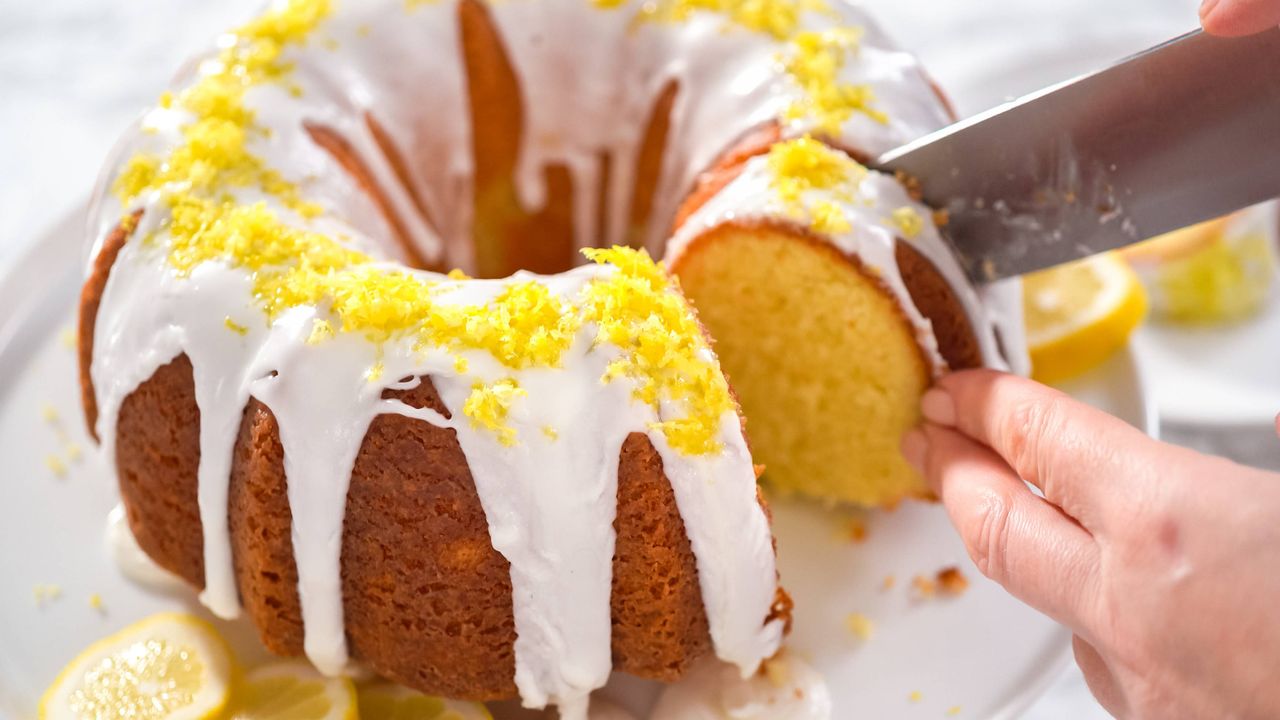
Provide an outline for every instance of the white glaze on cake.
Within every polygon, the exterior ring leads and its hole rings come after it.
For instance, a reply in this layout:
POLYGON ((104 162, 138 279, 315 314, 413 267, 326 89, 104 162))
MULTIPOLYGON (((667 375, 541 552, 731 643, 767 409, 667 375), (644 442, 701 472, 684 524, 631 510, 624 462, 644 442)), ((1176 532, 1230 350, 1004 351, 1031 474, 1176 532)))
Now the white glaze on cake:
MULTIPOLYGON (((185 352, 192 362, 201 421, 199 487, 207 583, 201 599, 220 617, 239 612, 229 544, 226 507, 231 456, 243 408, 251 396, 269 406, 278 421, 284 453, 308 657, 325 672, 340 672, 347 662, 340 590, 341 529, 350 470, 369 423, 380 413, 398 413, 455 430, 473 474, 495 547, 511 564, 516 631, 516 682, 526 706, 558 703, 567 718, 582 717, 588 692, 604 683, 610 669, 609 595, 619 448, 629 432, 645 432, 660 453, 693 549, 716 655, 749 677, 781 644, 780 622, 767 624, 777 579, 767 519, 756 501, 754 473, 736 413, 720 417, 717 454, 677 452, 653 424, 680 415, 681 407, 634 402, 632 379, 600 382, 616 351, 585 326, 557 368, 510 369, 482 350, 418 349, 408 337, 373 343, 358 333, 341 333, 320 343, 307 342, 328 307, 294 307, 265 323, 250 269, 208 261, 181 277, 164 259, 173 186, 152 190, 123 205, 106 191, 134 153, 165 154, 181 144, 192 113, 175 105, 154 108, 116 149, 91 219, 93 256, 127 212, 143 209, 142 221, 117 258, 102 297, 90 369, 100 409, 98 432, 112 464, 120 404, 159 368, 185 352), (506 419, 518 442, 509 446, 459 413, 475 382, 488 383, 513 379, 524 392, 506 419), (452 418, 382 399, 382 391, 430 375, 452 418), (547 426, 572 442, 558 442, 542 432, 547 426)), ((621 242, 637 152, 653 103, 671 81, 679 84, 647 245, 659 253, 670 219, 699 172, 752 128, 778 120, 803 93, 781 68, 788 44, 714 13, 696 12, 682 22, 633 22, 643 5, 637 0, 606 9, 582 0, 509 0, 488 6, 525 94, 525 136, 516 176, 519 199, 532 210, 544 202, 543 167, 563 163, 574 177, 577 239, 583 247, 621 242), (594 224, 602 155, 612 159, 605 228, 594 224)), ((391 225, 360 187, 304 130, 319 125, 341 136, 368 166, 422 258, 441 266, 470 267, 473 157, 455 0, 406 4, 401 0, 338 2, 303 43, 286 46, 287 76, 248 87, 243 101, 254 117, 246 148, 324 212, 307 218, 277 195, 251 185, 221 188, 241 206, 262 203, 289 226, 318 232, 400 269, 391 225), (365 121, 371 114, 409 161, 409 183, 401 183, 365 121), (416 210, 419 199, 436 227, 416 210)), ((802 12, 799 27, 818 31, 843 24, 864 27, 858 52, 841 71, 840 81, 868 85, 886 122, 854 111, 833 138, 841 145, 876 154, 945 124, 948 115, 912 57, 894 49, 856 7, 837 3, 827 12, 802 12)), ((892 263, 890 227, 882 215, 853 208, 863 226, 831 241, 881 268, 936 361, 936 340, 904 291, 892 263)), ((751 170, 700 211, 675 241, 730 217, 767 213, 769 197, 751 170)), ((481 303, 509 285, 501 281, 456 281, 414 270, 444 305, 481 303)), ((930 225, 921 250, 953 280, 973 318, 986 315, 930 225)), ((537 280, 568 303, 613 269, 592 267, 537 280)), ((216 51, 189 65, 174 83, 178 92, 219 70, 216 51)), ((897 184, 879 177, 868 185, 886 206, 899 201, 897 184)), ((786 137, 815 130, 814 121, 799 117, 782 123, 786 137)), ((994 347, 986 323, 975 320, 985 352, 994 347)))

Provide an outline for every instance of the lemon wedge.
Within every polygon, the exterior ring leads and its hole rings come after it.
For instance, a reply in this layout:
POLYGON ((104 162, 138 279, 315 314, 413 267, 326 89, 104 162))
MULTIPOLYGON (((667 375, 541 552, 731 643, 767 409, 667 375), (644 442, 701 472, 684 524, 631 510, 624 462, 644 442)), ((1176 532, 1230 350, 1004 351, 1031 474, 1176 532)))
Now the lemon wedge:
POLYGON ((492 720, 492 716, 481 703, 451 700, 422 694, 404 687, 387 683, 382 683, 359 689, 359 720, 492 720))
POLYGON ((236 689, 230 711, 226 716, 232 720, 357 720, 355 687, 348 678, 324 676, 307 663, 300 661, 288 661, 260 667, 250 671, 236 689))
POLYGON ((1147 309, 1146 294, 1137 276, 1124 260, 1113 254, 1105 254, 1024 276, 1024 305, 1027 328, 1027 337, 1034 378, 1044 382, 1061 381, 1080 374, 1100 364, 1126 343, 1130 335, 1143 319, 1147 309))
POLYGON ((66 666, 41 699, 38 710, 41 720, 81 719, 114 717, 141 720, 203 720, 220 715, 228 701, 232 670, 231 654, 225 643, 211 626, 196 617, 167 612, 136 623, 92 645, 66 666))

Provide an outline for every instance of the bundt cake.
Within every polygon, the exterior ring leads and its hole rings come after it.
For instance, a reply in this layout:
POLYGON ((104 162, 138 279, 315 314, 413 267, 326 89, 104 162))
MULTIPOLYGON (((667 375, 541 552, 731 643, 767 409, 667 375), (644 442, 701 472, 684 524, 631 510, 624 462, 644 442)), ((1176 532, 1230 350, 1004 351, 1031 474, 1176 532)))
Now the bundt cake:
POLYGON ((947 368, 1005 364, 1018 317, 991 312, 959 271, 930 214, 900 181, 855 162, 945 124, 948 110, 911 57, 895 50, 854 7, 830 0, 382 0, 283 0, 190 64, 110 159, 92 214, 92 252, 80 310, 81 383, 87 420, 117 476, 130 528, 145 553, 195 586, 216 615, 248 614, 268 648, 340 673, 352 658, 395 680, 432 693, 479 700, 519 696, 531 708, 557 703, 566 717, 583 717, 587 695, 615 669, 668 681, 711 653, 749 675, 778 649, 789 616, 737 399, 773 486, 829 500, 879 504, 924 492, 895 450, 927 383, 947 368), (650 258, 665 253, 679 283, 650 258))

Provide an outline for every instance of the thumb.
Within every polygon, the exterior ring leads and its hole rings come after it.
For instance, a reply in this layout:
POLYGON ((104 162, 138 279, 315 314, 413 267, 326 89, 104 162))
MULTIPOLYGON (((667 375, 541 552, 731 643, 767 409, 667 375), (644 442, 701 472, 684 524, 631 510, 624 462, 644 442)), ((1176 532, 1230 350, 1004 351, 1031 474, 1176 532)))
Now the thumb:
POLYGON ((1274 0, 1204 0, 1200 10, 1201 22, 1206 31, 1212 34, 1224 36, 1240 36, 1249 35, 1280 26, 1280 1, 1274 0))

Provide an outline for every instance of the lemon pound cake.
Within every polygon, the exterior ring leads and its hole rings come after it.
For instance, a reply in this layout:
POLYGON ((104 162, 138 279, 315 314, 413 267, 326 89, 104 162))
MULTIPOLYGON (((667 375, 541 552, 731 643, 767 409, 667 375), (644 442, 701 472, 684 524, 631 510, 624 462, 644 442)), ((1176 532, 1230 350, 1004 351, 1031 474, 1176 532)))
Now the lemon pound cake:
POLYGON ((788 619, 766 515, 735 399, 693 309, 658 262, 674 222, 683 217, 670 253, 735 374, 775 485, 830 499, 877 503, 920 492, 890 450, 928 380, 949 367, 1000 362, 992 317, 954 267, 927 213, 891 178, 866 172, 839 149, 876 154, 946 123, 946 108, 912 58, 894 49, 855 6, 826 0, 509 0, 282 0, 192 63, 119 146, 94 205, 92 251, 80 309, 81 382, 86 416, 117 476, 130 529, 145 553, 201 590, 201 599, 219 617, 250 616, 271 651, 305 655, 324 673, 340 673, 352 659, 423 691, 470 699, 514 698, 581 719, 588 695, 615 669, 661 680, 677 680, 697 658, 714 655, 749 676, 778 648, 788 619))

